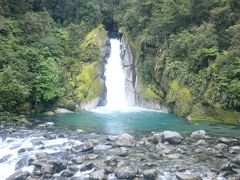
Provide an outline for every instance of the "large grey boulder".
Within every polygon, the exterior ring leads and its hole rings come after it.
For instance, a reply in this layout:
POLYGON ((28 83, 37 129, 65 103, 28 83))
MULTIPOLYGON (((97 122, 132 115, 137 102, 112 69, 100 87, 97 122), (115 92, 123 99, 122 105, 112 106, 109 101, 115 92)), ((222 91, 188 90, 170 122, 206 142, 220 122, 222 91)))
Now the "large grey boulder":
POLYGON ((136 173, 137 173, 135 169, 129 166, 122 166, 124 167, 120 167, 116 168, 114 172, 117 178, 120 179, 133 179, 135 177, 136 173))
POLYGON ((178 132, 170 131, 164 131, 163 134, 163 141, 166 142, 166 141, 171 144, 178 144, 182 142, 183 138, 178 132))
POLYGON ((116 146, 125 147, 133 147, 135 146, 135 142, 133 136, 130 135, 126 133, 123 134, 122 134, 117 138, 116 142, 116 146))
POLYGON ((190 173, 182 173, 178 172, 174 175, 176 175, 177 179, 182 180, 202 180, 201 176, 198 174, 194 173, 188 174, 190 173))

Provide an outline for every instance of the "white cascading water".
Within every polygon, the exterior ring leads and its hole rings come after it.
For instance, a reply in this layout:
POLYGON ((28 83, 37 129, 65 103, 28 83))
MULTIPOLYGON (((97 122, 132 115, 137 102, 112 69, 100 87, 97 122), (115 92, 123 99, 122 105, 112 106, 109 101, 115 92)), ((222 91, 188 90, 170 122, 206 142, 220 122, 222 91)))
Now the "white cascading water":
POLYGON ((105 73, 106 81, 105 80, 107 91, 107 103, 106 108, 110 110, 117 110, 125 108, 127 105, 125 90, 125 74, 122 65, 120 53, 121 53, 120 48, 120 41, 116 39, 112 39, 110 40, 111 44, 111 54, 109 58, 105 67, 106 69, 105 73))

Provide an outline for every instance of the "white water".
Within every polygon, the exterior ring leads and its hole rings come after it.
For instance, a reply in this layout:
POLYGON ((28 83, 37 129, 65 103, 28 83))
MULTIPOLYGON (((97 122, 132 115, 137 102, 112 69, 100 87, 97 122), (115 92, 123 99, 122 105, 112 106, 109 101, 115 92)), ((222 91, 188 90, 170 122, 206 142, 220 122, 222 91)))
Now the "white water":
POLYGON ((109 58, 105 67, 106 69, 105 73, 106 81, 105 80, 107 91, 107 104, 105 108, 105 109, 112 110, 117 110, 124 109, 127 107, 127 103, 125 91, 125 76, 121 60, 120 52, 120 41, 116 39, 111 39, 111 54, 109 58))

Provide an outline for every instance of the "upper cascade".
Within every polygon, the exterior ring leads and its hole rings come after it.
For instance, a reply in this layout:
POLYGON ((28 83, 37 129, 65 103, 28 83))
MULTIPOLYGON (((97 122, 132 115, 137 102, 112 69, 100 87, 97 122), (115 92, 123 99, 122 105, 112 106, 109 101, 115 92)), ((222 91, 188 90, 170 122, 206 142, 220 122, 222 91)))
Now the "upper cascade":
POLYGON ((106 99, 107 101, 106 108, 109 109, 117 110, 125 108, 127 106, 127 102, 125 90, 125 74, 123 68, 123 66, 121 60, 120 40, 116 39, 112 39, 110 40, 111 44, 111 53, 109 58, 105 67, 106 68, 105 75, 106 79, 105 82, 107 90, 107 95, 106 99))

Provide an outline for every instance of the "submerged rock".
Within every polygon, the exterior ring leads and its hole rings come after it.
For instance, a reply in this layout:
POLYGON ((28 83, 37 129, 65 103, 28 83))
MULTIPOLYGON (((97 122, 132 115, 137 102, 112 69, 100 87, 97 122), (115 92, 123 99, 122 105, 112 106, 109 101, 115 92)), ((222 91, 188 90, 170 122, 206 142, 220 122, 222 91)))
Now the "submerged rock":
POLYGON ((157 177, 157 173, 155 169, 148 169, 150 170, 145 170, 143 173, 143 175, 144 179, 151 180, 155 180, 157 177))
POLYGON ((95 171, 91 173, 90 172, 89 179, 92 180, 100 180, 107 179, 105 175, 105 171, 103 170, 98 170, 96 171, 95 171))
POLYGON ((122 179, 133 179, 135 176, 137 172, 136 173, 135 169, 129 166, 122 166, 124 167, 120 167, 116 168, 114 172, 117 178, 122 179))
POLYGON ((177 178, 177 179, 182 180, 202 180, 201 176, 198 174, 194 173, 188 174, 190 173, 182 173, 179 172, 175 173, 175 174, 177 178))
POLYGON ((7 178, 5 179, 8 180, 26 180, 27 178, 30 174, 28 171, 24 171, 21 170, 17 171, 7 178))
POLYGON ((125 134, 121 134, 117 139, 116 142, 116 146, 133 147, 135 146, 135 142, 133 136, 130 135, 126 133, 123 133, 125 134))
POLYGON ((87 163, 89 162, 82 164, 82 165, 80 169, 81 171, 85 171, 93 169, 95 166, 93 163, 87 163))

